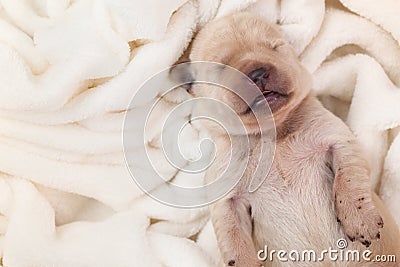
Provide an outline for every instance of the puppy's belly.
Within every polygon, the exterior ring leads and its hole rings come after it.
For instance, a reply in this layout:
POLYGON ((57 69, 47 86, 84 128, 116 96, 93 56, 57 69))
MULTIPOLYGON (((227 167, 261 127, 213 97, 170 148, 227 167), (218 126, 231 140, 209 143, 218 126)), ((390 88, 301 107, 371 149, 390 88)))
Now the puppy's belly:
POLYGON ((336 218, 332 193, 333 176, 323 161, 321 164, 311 164, 307 167, 303 166, 301 170, 290 170, 283 173, 275 164, 268 177, 260 189, 251 195, 250 200, 252 207, 252 214, 254 222, 253 236, 257 250, 264 249, 267 244, 269 250, 284 250, 288 252, 292 250, 302 251, 312 249, 318 253, 330 247, 337 249, 336 244, 337 240, 345 237, 336 218))

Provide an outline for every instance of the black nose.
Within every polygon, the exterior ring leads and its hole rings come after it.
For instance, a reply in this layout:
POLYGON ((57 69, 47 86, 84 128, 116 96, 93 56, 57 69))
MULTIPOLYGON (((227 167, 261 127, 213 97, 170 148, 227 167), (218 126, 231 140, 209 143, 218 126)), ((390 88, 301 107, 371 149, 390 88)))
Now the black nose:
POLYGON ((262 67, 260 68, 258 68, 250 72, 248 76, 255 84, 259 86, 261 85, 265 85, 267 81, 268 75, 268 70, 262 67))

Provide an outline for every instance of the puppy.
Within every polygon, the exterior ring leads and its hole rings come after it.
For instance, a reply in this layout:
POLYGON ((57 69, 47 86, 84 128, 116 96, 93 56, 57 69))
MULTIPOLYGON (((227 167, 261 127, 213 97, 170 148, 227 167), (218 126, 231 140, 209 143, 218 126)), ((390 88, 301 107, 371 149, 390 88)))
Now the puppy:
MULTIPOLYGON (((240 143, 250 139, 249 165, 243 176, 230 193, 211 206, 211 217, 221 253, 225 265, 240 267, 277 266, 307 266, 311 265, 336 266, 381 266, 376 262, 368 262, 361 258, 360 262, 330 261, 327 256, 323 262, 280 262, 276 258, 271 262, 258 260, 257 252, 268 246, 269 250, 302 251, 313 249, 318 253, 328 248, 337 249, 336 241, 345 237, 348 241, 347 250, 359 250, 361 254, 367 248, 373 252, 371 259, 376 255, 397 255, 400 250, 398 229, 390 215, 375 194, 371 192, 368 163, 349 128, 338 118, 325 109, 311 92, 311 77, 299 61, 294 51, 277 28, 247 13, 236 13, 211 22, 200 31, 193 42, 190 57, 191 61, 211 61, 228 65, 247 75, 264 95, 272 112, 276 127, 276 149, 272 166, 265 181, 255 192, 249 193, 248 186, 254 174, 260 152, 260 133, 253 113, 248 111, 249 105, 237 96, 219 87, 210 85, 194 85, 191 91, 195 96, 211 96, 229 105, 243 121, 248 134, 228 136, 226 132, 210 127, 219 155, 207 173, 207 180, 214 181, 227 163, 230 138, 240 143)), ((232 155, 231 161, 239 163, 244 155, 232 155)), ((396 266, 396 263, 382 263, 382 266, 396 266)), ((270 119, 266 112, 265 119, 270 119)), ((255 104, 254 109, 260 108, 255 104)))

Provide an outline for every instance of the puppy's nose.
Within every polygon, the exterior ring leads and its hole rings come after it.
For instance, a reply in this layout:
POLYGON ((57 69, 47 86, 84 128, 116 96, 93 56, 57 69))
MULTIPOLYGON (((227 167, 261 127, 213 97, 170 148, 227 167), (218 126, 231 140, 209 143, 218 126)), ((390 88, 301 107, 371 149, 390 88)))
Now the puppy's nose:
POLYGON ((250 72, 248 76, 258 87, 264 87, 267 82, 268 76, 269 76, 269 72, 266 68, 262 67, 260 67, 250 72))
POLYGON ((257 80, 263 78, 264 74, 265 75, 267 71, 265 68, 261 67, 256 69, 251 72, 250 71, 249 78, 253 80, 257 80))

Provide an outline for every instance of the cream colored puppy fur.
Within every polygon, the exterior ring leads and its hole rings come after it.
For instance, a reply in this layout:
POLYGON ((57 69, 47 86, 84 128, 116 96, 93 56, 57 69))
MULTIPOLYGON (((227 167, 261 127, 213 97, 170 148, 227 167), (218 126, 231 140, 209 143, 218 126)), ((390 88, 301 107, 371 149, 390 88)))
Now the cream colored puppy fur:
MULTIPOLYGON (((211 86, 193 86, 192 91, 195 96, 206 96, 210 95, 225 102, 233 108, 245 123, 251 143, 250 164, 243 177, 230 194, 211 206, 212 221, 225 265, 240 267, 271 266, 380 266, 379 263, 365 262, 353 263, 336 261, 312 262, 259 262, 256 253, 267 245, 271 249, 291 251, 314 249, 317 253, 330 247, 336 248, 336 241, 341 238, 347 238, 349 245, 347 249, 370 250, 376 255, 397 254, 399 260, 400 241, 398 229, 390 215, 376 195, 371 192, 368 164, 355 138, 349 129, 342 121, 325 109, 311 92, 311 77, 299 62, 291 46, 284 41, 281 33, 278 29, 247 13, 236 13, 210 23, 199 32, 193 43, 190 60, 213 61, 229 65, 248 75, 254 70, 264 66, 270 74, 260 87, 279 92, 278 97, 272 97, 269 102, 277 128, 277 143, 274 161, 268 176, 260 188, 252 194, 247 191, 258 158, 260 137, 256 127, 254 116, 246 111, 248 106, 236 96, 220 88, 211 86)), ((218 152, 223 155, 230 152, 229 139, 226 134, 215 129, 209 129, 216 143, 218 152)), ((208 180, 215 179, 227 163, 225 157, 217 157, 216 162, 207 173, 208 180)), ((244 142, 247 136, 230 136, 244 142)), ((239 155, 233 155, 233 162, 241 160, 239 155)), ((395 266, 395 263, 386 263, 381 266, 395 266)))

